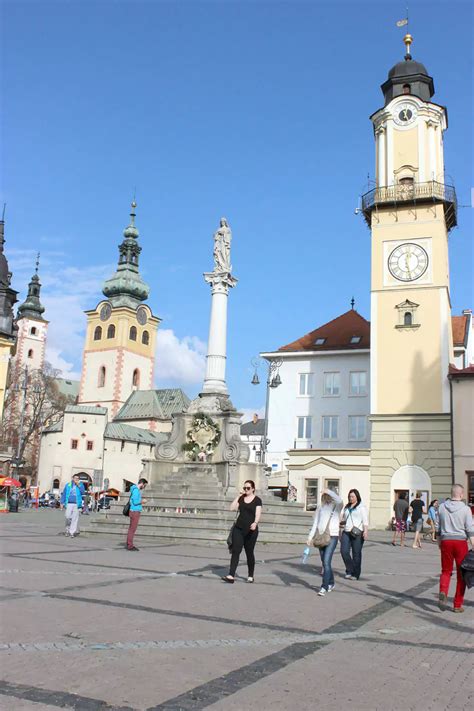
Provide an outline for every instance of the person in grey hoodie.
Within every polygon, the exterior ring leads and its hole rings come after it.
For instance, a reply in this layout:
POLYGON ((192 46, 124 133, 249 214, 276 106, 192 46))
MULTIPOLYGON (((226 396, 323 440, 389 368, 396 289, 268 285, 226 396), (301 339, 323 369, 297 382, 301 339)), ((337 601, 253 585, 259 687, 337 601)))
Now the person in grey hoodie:
POLYGON ((441 610, 445 610, 447 606, 447 600, 454 562, 456 563, 457 575, 457 582, 453 605, 455 614, 464 612, 463 603, 466 586, 462 576, 461 564, 468 551, 467 538, 474 548, 474 525, 471 510, 463 501, 464 493, 464 487, 459 484, 454 484, 451 490, 451 497, 439 506, 439 544, 441 556, 441 569, 439 593, 439 606, 441 610))

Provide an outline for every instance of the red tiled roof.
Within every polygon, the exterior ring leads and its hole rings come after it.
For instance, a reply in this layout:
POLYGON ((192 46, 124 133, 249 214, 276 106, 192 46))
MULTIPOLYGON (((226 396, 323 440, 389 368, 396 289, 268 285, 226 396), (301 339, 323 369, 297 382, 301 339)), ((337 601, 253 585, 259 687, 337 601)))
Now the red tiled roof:
POLYGON ((370 322, 364 318, 356 311, 351 309, 333 320, 321 326, 291 343, 287 345, 280 347, 278 351, 313 351, 336 350, 349 350, 366 349, 370 348, 370 322), (360 341, 356 343, 351 343, 352 337, 360 337, 360 341), (323 344, 316 345, 316 339, 325 339, 323 344))
POLYGON ((466 342, 467 330, 469 322, 469 317, 466 315, 462 315, 460 316, 452 316, 452 324, 453 342, 454 346, 465 346, 466 342))

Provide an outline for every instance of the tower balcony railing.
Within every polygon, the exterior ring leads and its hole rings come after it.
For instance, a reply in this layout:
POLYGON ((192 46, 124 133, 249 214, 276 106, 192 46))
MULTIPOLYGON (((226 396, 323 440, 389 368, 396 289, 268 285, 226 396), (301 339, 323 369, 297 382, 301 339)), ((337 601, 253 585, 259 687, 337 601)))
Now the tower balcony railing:
POLYGON ((443 203, 446 222, 448 231, 457 225, 457 201, 455 187, 435 181, 419 183, 402 183, 394 185, 378 187, 369 191, 362 196, 362 211, 368 225, 371 226, 372 213, 379 207, 392 207, 396 209, 397 205, 413 204, 416 208, 416 203, 443 203))

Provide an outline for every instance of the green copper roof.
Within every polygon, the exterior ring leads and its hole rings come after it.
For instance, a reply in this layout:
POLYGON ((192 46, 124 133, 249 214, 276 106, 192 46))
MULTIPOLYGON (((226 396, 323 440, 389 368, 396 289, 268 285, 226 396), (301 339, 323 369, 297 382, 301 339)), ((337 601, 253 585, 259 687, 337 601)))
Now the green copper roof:
POLYGON ((141 249, 138 243, 139 232, 135 225, 135 214, 136 203, 132 202, 131 222, 124 231, 124 240, 119 246, 119 260, 117 270, 113 276, 104 283, 103 293, 115 307, 126 306, 136 308, 139 303, 147 299, 150 291, 149 286, 142 279, 139 273, 139 256, 141 249))
POLYGON ((114 418, 114 422, 127 420, 150 419, 170 419, 173 414, 185 411, 190 403, 189 399, 181 389, 174 389, 146 390, 137 390, 132 393, 114 418))
POLYGON ((28 288, 28 294, 26 299, 18 308, 17 319, 26 318, 34 318, 44 320, 42 314, 44 313, 45 309, 40 300, 41 285, 38 274, 39 260, 39 253, 38 255, 36 265, 35 273, 31 279, 28 288))
POLYGON ((112 422, 106 426, 104 437, 107 439, 121 440, 147 444, 155 445, 168 439, 169 435, 162 433, 150 431, 122 423, 112 422))

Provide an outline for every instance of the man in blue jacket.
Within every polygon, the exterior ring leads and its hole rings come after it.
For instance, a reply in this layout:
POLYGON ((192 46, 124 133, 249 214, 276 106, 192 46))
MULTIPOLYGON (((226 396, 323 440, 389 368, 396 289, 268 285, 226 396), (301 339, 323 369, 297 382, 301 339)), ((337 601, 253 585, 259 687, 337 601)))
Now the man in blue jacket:
POLYGON ((83 501, 83 497, 85 492, 84 485, 80 482, 79 475, 74 475, 71 482, 66 485, 61 495, 61 504, 65 509, 66 530, 64 535, 72 537, 79 535, 79 516, 83 501))
POLYGON ((130 520, 129 528, 127 537, 126 548, 131 551, 138 551, 139 549, 134 546, 133 540, 139 521, 142 509, 142 496, 141 492, 146 486, 148 482, 145 478, 140 478, 137 485, 132 485, 130 492, 130 510, 129 514, 130 520))

